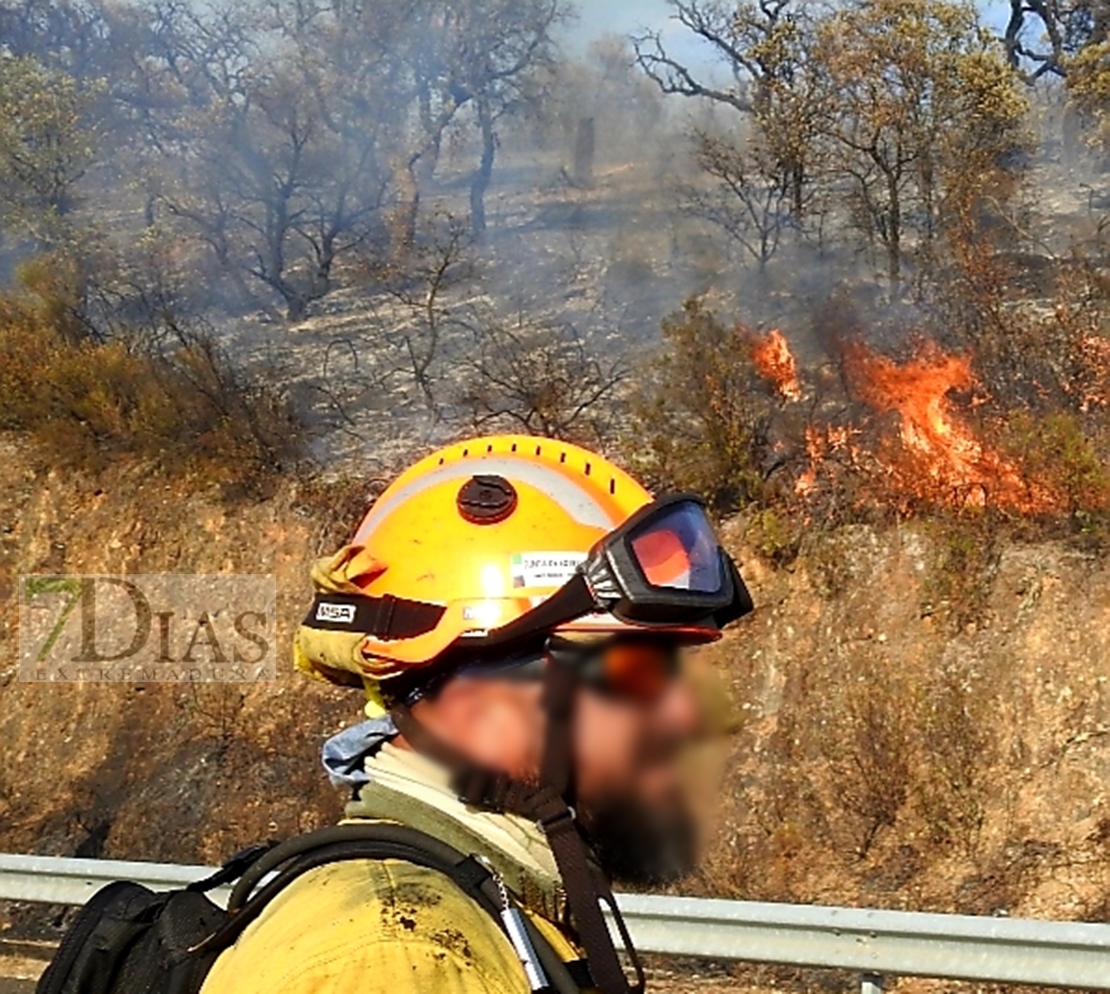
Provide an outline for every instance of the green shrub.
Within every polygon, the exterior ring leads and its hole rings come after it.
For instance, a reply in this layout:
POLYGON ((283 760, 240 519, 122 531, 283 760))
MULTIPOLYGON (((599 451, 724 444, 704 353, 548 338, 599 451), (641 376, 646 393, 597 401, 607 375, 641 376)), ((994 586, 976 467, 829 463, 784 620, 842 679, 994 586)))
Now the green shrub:
POLYGON ((963 515, 938 515, 926 524, 927 532, 933 540, 934 557, 922 582, 923 614, 936 614, 948 620, 957 631, 982 620, 993 585, 999 560, 1001 521, 991 511, 968 511, 963 515))
POLYGON ((1045 493, 1044 501, 1055 503, 1059 509, 1082 520, 1110 515, 1110 471, 1100 457, 1093 440, 1088 437, 1077 415, 1061 410, 1036 417, 1022 409, 1011 414, 1005 424, 1003 441, 1006 448, 1021 464, 1032 485, 1045 493))
POLYGON ((745 542, 760 556, 776 566, 789 566, 797 557, 800 549, 802 537, 802 526, 798 520, 785 511, 772 508, 763 508, 756 512, 747 523, 744 535, 745 542))
POLYGON ((659 487, 700 492, 718 511, 731 511, 763 496, 763 481, 758 468, 770 412, 770 400, 752 362, 752 335, 740 325, 724 326, 700 300, 692 299, 662 324, 667 347, 646 371, 647 375, 635 399, 634 469, 659 487))

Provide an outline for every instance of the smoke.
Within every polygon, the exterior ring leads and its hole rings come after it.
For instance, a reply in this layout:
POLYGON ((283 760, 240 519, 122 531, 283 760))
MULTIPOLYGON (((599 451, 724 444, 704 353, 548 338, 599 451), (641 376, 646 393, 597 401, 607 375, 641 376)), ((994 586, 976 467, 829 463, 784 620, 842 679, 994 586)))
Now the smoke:
MULTIPOLYGON (((495 370, 536 378, 519 362, 489 362, 490 350, 542 350, 555 381, 607 382, 618 363, 632 373, 660 344, 660 322, 693 294, 753 328, 779 328, 803 367, 833 355, 817 315, 833 297, 849 301, 861 316, 858 338, 895 350, 919 327, 955 351, 969 344, 962 320, 937 333, 953 268, 952 234, 959 220, 1025 277, 1037 270, 1052 284, 1060 257, 1100 233, 1106 196, 1093 109, 1079 110, 1048 75, 1033 89, 1007 76, 999 46, 982 40, 973 13, 960 12, 947 47, 986 70, 963 80, 961 61, 928 66, 933 93, 909 160, 875 162, 854 154, 852 135, 874 110, 854 85, 859 65, 893 57, 868 18, 890 0, 831 10, 790 2, 738 8, 688 0, 637 11, 628 36, 591 36, 595 10, 579 21, 567 0, 408 0, 388 5, 331 1, 167 5, 140 0, 0 0, 0 49, 76 81, 71 116, 36 106, 21 139, 89 163, 56 192, 66 224, 44 239, 42 219, 0 210, 0 274, 14 282, 19 264, 39 251, 78 257, 105 335, 139 311, 147 323, 168 306, 175 321, 200 321, 246 364, 279 365, 328 462, 441 438, 471 428, 527 424, 535 389, 528 382, 490 383, 495 370), (493 396, 517 398, 499 423, 463 400, 493 396)), ((555 410, 547 424, 610 424, 594 444, 619 442, 623 386, 596 398, 617 416, 576 418, 555 410)))

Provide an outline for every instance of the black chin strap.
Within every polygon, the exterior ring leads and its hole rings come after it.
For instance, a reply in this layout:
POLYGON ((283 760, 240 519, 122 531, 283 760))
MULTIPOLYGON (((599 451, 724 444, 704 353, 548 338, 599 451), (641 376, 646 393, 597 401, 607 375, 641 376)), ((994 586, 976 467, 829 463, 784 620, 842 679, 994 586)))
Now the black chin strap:
POLYGON ((645 985, 644 974, 609 885, 589 859, 588 848, 575 821, 575 815, 567 800, 573 790, 572 729, 576 676, 573 668, 550 657, 545 670, 544 705, 548 716, 545 748, 539 784, 533 785, 517 781, 504 774, 480 768, 429 732, 404 704, 394 708, 391 713, 398 730, 415 749, 445 766, 452 774, 452 786, 465 803, 488 810, 511 813, 533 820, 541 827, 552 850, 565 889, 571 917, 588 962, 594 985, 601 994, 641 994, 645 985), (635 984, 628 984, 600 906, 602 900, 610 909, 638 978, 635 984))
POLYGON ((548 651, 544 672, 543 705, 546 717, 545 741, 540 773, 540 783, 548 786, 569 805, 574 805, 575 794, 573 752, 573 717, 578 675, 573 665, 563 661, 555 653, 548 651))

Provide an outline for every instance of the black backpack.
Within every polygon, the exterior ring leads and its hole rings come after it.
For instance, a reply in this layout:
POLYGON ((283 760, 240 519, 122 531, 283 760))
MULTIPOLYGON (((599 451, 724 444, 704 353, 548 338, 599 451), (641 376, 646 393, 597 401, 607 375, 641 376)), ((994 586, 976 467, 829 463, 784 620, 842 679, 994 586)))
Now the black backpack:
POLYGON ((398 825, 362 823, 327 828, 274 845, 255 846, 233 857, 216 873, 181 890, 158 893, 134 882, 115 882, 98 891, 81 910, 36 987, 36 994, 197 994, 218 955, 228 948, 281 890, 306 871, 336 861, 363 859, 399 859, 435 870, 447 876, 491 915, 521 955, 520 928, 526 934, 536 961, 527 972, 535 990, 574 994, 591 985, 581 963, 566 964, 525 917, 509 905, 497 879, 477 858, 465 855, 426 834, 398 825), (236 880, 226 912, 207 897, 206 892, 236 880))

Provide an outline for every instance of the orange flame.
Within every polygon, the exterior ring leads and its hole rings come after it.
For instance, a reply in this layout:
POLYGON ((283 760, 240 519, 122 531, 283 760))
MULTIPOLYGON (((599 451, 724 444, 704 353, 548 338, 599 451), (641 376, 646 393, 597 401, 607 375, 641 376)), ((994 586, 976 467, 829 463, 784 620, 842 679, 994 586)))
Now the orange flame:
POLYGON ((828 425, 822 429, 810 423, 805 430, 806 449, 809 460, 809 466, 795 481, 795 494, 803 498, 811 496, 817 489, 819 468, 824 464, 828 456, 834 455, 842 465, 847 465, 859 469, 861 464, 861 447, 853 440, 862 434, 862 430, 855 427, 828 425))
POLYGON ((776 389, 784 399, 796 402, 802 400, 802 390, 795 358, 785 337, 779 330, 774 329, 754 341, 752 352, 752 360, 759 375, 776 389))
POLYGON ((1080 410, 1086 414, 1093 407, 1108 407, 1107 386, 1110 382, 1110 341, 1100 336, 1091 335, 1084 338, 1081 345, 1081 352, 1086 362, 1087 374, 1079 388, 1081 392, 1080 410))
POLYGON ((911 495, 927 499, 943 499, 963 505, 984 506, 988 499, 997 506, 1036 511, 1049 497, 1025 480, 1015 465, 983 444, 957 412, 949 395, 954 391, 968 391, 977 385, 969 357, 945 354, 934 344, 925 344, 913 358, 901 365, 857 342, 844 347, 844 368, 852 395, 878 412, 898 414, 900 421, 900 437, 906 458, 888 466, 893 476, 911 495))

